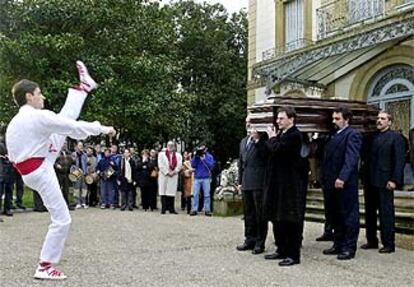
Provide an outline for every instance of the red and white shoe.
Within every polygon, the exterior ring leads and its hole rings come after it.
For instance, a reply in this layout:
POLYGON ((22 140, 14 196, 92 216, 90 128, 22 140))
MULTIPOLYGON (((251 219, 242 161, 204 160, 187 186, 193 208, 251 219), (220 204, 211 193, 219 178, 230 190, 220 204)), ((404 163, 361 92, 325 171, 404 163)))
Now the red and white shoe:
POLYGON ((77 62, 76 60, 76 65, 78 70, 80 82, 80 87, 84 90, 89 93, 90 92, 98 87, 98 85, 92 78, 89 74, 87 69, 84 63, 83 62, 78 60, 77 62))
POLYGON ((67 277, 64 273, 58 270, 50 264, 43 265, 39 264, 34 275, 35 280, 36 279, 49 280, 65 280, 67 277))

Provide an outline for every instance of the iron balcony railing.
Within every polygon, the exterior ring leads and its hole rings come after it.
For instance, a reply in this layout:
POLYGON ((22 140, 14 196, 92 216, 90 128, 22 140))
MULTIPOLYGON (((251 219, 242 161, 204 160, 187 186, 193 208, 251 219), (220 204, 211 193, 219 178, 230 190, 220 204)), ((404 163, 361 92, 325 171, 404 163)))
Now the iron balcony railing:
POLYGON ((400 9, 406 9, 414 8, 414 0, 335 0, 317 9, 318 36, 318 40, 323 39, 336 34, 344 29, 365 21, 374 20, 383 17, 400 9))
POLYGON ((264 61, 278 57, 284 54, 304 47, 313 44, 313 41, 308 39, 302 38, 287 43, 283 46, 277 46, 279 47, 269 49, 262 52, 262 61, 264 61))

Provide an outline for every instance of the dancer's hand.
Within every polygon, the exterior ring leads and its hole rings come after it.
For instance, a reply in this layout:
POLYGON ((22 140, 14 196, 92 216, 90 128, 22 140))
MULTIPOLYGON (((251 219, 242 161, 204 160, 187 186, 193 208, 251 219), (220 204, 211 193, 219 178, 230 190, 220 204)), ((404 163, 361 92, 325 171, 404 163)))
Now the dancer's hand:
POLYGON ((111 137, 114 137, 116 134, 116 130, 111 126, 106 127, 110 129, 108 130, 107 134, 111 137))

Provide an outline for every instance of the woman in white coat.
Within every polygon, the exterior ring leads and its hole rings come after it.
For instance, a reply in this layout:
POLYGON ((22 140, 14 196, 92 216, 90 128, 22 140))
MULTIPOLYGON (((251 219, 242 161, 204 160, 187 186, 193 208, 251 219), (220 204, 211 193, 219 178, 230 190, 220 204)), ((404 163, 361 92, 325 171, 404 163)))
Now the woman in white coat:
POLYGON ((178 153, 176 151, 175 143, 170 140, 167 144, 167 148, 160 152, 158 156, 159 176, 159 193, 161 200, 161 214, 165 214, 167 209, 171 214, 178 214, 175 210, 175 198, 177 190, 179 173, 182 167, 182 156, 178 153))

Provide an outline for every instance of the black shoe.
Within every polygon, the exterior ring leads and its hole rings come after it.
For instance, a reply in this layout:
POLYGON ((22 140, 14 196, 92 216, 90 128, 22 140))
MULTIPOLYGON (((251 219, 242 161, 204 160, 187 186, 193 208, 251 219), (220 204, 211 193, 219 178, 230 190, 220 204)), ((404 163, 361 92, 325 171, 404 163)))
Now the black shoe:
POLYGON ((189 215, 192 216, 196 216, 198 213, 195 211, 191 211, 189 215))
POLYGON ((388 253, 392 253, 395 252, 395 248, 387 246, 382 247, 380 250, 379 248, 379 253, 384 254, 388 253))
POLYGON ((212 213, 210 212, 205 212, 205 216, 211 217, 212 215, 212 213))
POLYGON ((258 246, 257 246, 252 250, 252 254, 256 255, 260 254, 264 252, 264 247, 258 246))
POLYGON ((316 241, 320 242, 321 241, 333 241, 333 235, 331 234, 324 233, 323 235, 317 238, 316 237, 316 241))
POLYGON ((370 249, 378 249, 378 244, 367 243, 362 245, 361 244, 360 248, 365 250, 370 249))
POLYGON ((239 245, 235 248, 239 251, 253 250, 254 248, 254 246, 253 245, 249 245, 249 244, 244 243, 241 245, 239 245))
POLYGON ((12 211, 11 210, 7 210, 3 212, 4 215, 10 217, 14 216, 13 215, 12 211))
POLYGON ((280 262, 279 261, 279 266, 283 266, 281 267, 287 266, 291 266, 297 264, 301 263, 300 262, 299 260, 295 260, 291 258, 288 257, 286 258, 280 262))
POLYGON ((355 257, 355 254, 348 251, 343 251, 345 252, 341 252, 337 257, 338 260, 349 260, 355 257))
POLYGON ((331 247, 331 248, 323 250, 323 254, 326 255, 337 255, 341 254, 340 250, 334 247, 331 247))
POLYGON ((47 212, 47 209, 33 209, 33 211, 38 212, 47 212))
POLYGON ((278 253, 279 252, 273 252, 275 253, 267 254, 263 257, 267 260, 277 260, 286 259, 286 256, 284 256, 278 253))

